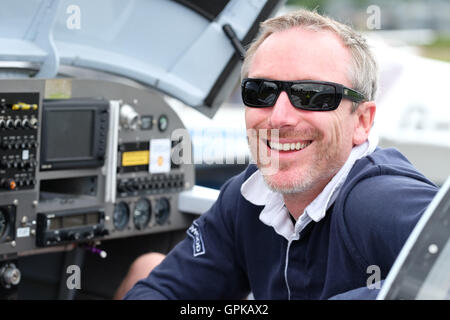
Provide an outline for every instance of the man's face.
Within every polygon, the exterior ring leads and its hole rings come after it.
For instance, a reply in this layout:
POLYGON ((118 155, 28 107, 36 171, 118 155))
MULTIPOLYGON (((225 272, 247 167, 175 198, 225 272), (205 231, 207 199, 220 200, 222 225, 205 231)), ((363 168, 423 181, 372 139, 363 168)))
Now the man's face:
MULTIPOLYGON (((246 107, 245 117, 247 130, 254 129, 279 130, 279 143, 299 146, 300 142, 301 149, 278 150, 269 146, 273 142, 271 137, 258 136, 259 146, 266 148, 265 152, 272 163, 278 163, 278 169, 272 175, 264 175, 266 183, 274 190, 284 193, 294 193, 306 191, 319 186, 324 187, 344 164, 353 146, 353 137, 357 120, 356 115, 351 113, 351 101, 344 99, 336 110, 322 112, 301 110, 292 106, 286 92, 281 92, 274 107, 260 108, 246 107)), ((336 35, 327 31, 314 31, 297 28, 293 28, 286 31, 275 33, 268 37, 257 50, 249 69, 248 77, 288 81, 301 80, 314 80, 334 82, 353 87, 347 77, 350 64, 351 55, 336 35)), ((263 167, 261 161, 257 160, 258 167, 263 167)), ((253 151, 253 159, 257 158, 253 151)))

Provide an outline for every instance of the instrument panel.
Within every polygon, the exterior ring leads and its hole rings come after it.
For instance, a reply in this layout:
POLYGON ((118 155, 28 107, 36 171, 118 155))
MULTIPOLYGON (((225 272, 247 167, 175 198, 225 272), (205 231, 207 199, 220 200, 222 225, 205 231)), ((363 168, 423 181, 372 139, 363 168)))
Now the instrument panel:
POLYGON ((194 169, 191 154, 190 139, 183 124, 161 95, 154 91, 109 81, 73 79, 68 78, 44 80, 0 80, 0 250, 0 260, 11 260, 24 255, 37 254, 50 247, 64 248, 74 243, 99 241, 183 229, 190 225, 193 217, 177 212, 179 193, 194 187, 194 169))

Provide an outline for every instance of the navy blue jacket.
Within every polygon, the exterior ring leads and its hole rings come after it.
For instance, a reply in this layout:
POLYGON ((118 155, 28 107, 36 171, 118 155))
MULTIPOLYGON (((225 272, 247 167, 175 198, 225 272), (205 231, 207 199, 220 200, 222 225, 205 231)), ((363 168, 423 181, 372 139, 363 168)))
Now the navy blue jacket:
MULTIPOLYGON (((383 149, 377 148, 374 153, 355 162, 333 205, 329 209, 325 217, 318 222, 311 221, 300 234, 300 238, 292 243, 286 258, 288 241, 258 219, 263 207, 251 204, 240 193, 241 184, 257 169, 252 164, 242 173, 232 178, 223 185, 218 199, 210 210, 197 219, 188 231, 188 237, 177 245, 160 265, 145 279, 138 282, 126 295, 125 299, 243 299, 252 291, 255 299, 326 299, 334 297, 345 298, 348 291, 351 298, 365 298, 354 294, 373 282, 367 281, 374 273, 367 267, 375 265, 381 272, 381 279, 385 278, 408 236, 438 190, 436 186, 416 170, 403 155, 395 149, 383 149), (286 260, 289 264, 285 275, 286 260)), ((374 293, 367 295, 374 299, 374 293)))

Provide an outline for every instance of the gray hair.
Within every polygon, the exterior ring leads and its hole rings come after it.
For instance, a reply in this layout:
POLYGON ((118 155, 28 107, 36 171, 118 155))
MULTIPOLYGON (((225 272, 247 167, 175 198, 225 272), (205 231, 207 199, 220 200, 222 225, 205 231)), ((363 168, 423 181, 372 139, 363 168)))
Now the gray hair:
MULTIPOLYGON (((289 29, 295 27, 301 27, 313 31, 328 30, 334 32, 342 40, 344 44, 350 51, 352 56, 352 60, 348 76, 353 88, 361 93, 369 100, 375 100, 378 86, 378 67, 374 57, 365 39, 350 27, 325 16, 320 15, 316 12, 303 9, 270 19, 262 22, 260 32, 256 39, 251 43, 247 51, 241 70, 241 79, 247 77, 252 59, 256 51, 263 41, 268 38, 271 34, 289 29)), ((354 102, 352 112, 355 111, 359 104, 354 102)))

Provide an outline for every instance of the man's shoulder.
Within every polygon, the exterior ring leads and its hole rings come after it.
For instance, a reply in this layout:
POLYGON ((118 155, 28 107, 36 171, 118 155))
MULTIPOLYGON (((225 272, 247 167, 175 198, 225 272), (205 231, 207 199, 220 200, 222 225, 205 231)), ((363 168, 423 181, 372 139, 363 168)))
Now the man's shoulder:
POLYGON ((377 147, 374 152, 356 161, 354 166, 348 175, 350 179, 356 176, 360 176, 360 178, 383 175, 388 177, 391 176, 403 176, 422 181, 428 184, 432 184, 422 173, 417 170, 411 162, 396 148, 383 148, 377 147))
POLYGON ((417 222, 439 189, 413 167, 401 153, 394 149, 377 149, 374 153, 355 164, 356 169, 347 179, 336 201, 335 207, 334 218, 349 247, 353 247, 355 252, 359 252, 362 257, 367 257, 367 263, 372 257, 379 256, 394 258, 407 238, 417 222), (380 248, 380 255, 374 253, 374 247, 380 248))
POLYGON ((340 193, 339 201, 345 208, 345 213, 359 216, 372 215, 375 210, 379 214, 369 217, 378 219, 383 215, 398 211, 403 212, 410 210, 419 210, 413 206, 421 204, 420 210, 429 202, 439 189, 422 174, 397 150, 393 148, 384 149, 378 148, 372 154, 356 162, 354 167, 349 174, 340 193))
POLYGON ((344 211, 349 214, 356 214, 359 216, 371 214, 375 211, 380 212, 376 215, 377 219, 384 215, 391 216, 389 213, 398 212, 407 214, 408 209, 414 209, 413 204, 421 203, 425 205, 430 202, 439 189, 436 186, 421 179, 417 179, 407 174, 402 174, 396 171, 396 174, 384 174, 380 173, 376 175, 367 176, 348 187, 343 195, 343 204, 347 210, 344 211), (356 212, 351 208, 357 208, 356 212))
POLYGON ((397 190, 399 186, 403 187, 405 190, 409 188, 431 188, 437 190, 437 187, 419 171, 414 166, 401 152, 394 148, 377 148, 373 153, 356 161, 348 175, 339 196, 346 198, 352 193, 356 193, 369 198, 365 200, 369 202, 377 197, 384 197, 397 190))

